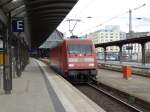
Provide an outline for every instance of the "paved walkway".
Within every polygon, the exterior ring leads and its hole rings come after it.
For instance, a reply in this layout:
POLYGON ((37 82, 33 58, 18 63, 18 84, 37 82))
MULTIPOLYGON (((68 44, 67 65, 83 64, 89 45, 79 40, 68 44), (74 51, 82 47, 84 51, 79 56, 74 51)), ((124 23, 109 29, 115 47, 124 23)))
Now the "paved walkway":
POLYGON ((38 65, 35 61, 31 60, 29 61, 31 61, 29 65, 27 66, 22 75, 21 78, 17 78, 13 79, 13 89, 12 94, 8 95, 5 95, 1 88, 0 93, 0 112, 55 112, 54 109, 54 108, 51 102, 51 98, 49 96, 46 86, 45 81, 42 75, 42 73, 38 66, 36 65, 38 65))
POLYGON ((138 76, 133 75, 131 79, 128 80, 124 79, 122 73, 118 72, 112 71, 101 69, 98 72, 98 79, 100 82, 112 87, 118 89, 122 91, 130 94, 144 100, 148 102, 150 102, 150 78, 149 78, 138 76))

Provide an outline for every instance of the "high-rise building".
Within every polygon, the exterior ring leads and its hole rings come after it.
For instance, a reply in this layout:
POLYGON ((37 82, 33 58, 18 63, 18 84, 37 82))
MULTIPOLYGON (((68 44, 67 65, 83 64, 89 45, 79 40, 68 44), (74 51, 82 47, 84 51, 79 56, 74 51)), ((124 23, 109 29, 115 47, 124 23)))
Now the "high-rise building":
MULTIPOLYGON (((105 27, 105 29, 97 31, 97 32, 92 33, 88 35, 88 38, 91 38, 93 40, 94 44, 105 43, 113 41, 121 40, 126 39, 126 33, 124 32, 120 32, 120 30, 119 26, 115 26, 109 25, 105 27)), ((106 50, 108 52, 119 52, 119 47, 115 46, 110 46, 112 47, 107 47, 106 50)), ((97 48, 97 52, 103 52, 103 49, 101 48, 97 48)))

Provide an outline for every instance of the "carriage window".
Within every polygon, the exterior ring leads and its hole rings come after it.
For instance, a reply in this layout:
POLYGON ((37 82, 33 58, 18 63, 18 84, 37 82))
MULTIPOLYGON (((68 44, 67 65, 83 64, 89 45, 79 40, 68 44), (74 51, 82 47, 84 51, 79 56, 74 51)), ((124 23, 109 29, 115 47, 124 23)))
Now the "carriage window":
POLYGON ((68 49, 69 53, 78 53, 91 54, 92 52, 92 46, 90 45, 85 45, 76 44, 72 45, 68 45, 68 49))

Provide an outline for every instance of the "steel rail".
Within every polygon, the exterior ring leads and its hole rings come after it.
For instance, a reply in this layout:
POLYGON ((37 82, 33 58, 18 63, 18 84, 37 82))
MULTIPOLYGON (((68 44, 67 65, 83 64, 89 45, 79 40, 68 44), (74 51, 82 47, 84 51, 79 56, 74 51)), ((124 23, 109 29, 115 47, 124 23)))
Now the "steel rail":
POLYGON ((107 92, 106 92, 103 90, 90 83, 87 83, 89 86, 93 88, 107 96, 122 104, 128 108, 136 112, 144 112, 131 105, 123 101, 112 95, 107 92))

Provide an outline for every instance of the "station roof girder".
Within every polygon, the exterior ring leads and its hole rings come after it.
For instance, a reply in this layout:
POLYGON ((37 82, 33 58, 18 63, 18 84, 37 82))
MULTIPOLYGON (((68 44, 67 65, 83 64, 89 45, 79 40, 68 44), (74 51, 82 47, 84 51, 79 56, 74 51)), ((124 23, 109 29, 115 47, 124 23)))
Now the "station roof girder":
POLYGON ((31 47, 36 48, 40 46, 57 27, 61 22, 74 6, 77 2, 79 0, 15 0, 17 1, 9 0, 0 0, 0 18, 7 26, 7 20, 6 18, 8 13, 11 13, 11 17, 24 17, 26 22, 25 23, 25 24, 28 28, 25 29, 29 30, 24 32, 26 36, 26 33, 30 35, 27 35, 30 41, 29 43, 31 43, 31 47))
POLYGON ((76 0, 25 0, 26 7, 28 18, 31 28, 31 32, 32 42, 33 46, 31 47, 36 47, 41 45, 47 38, 56 28, 69 12, 75 4, 78 1, 76 0), (39 42, 35 41, 37 40, 41 40, 39 42))
POLYGON ((95 46, 96 48, 101 47, 115 46, 121 46, 127 44, 135 44, 136 43, 141 44, 145 43, 150 42, 150 36, 145 36, 143 37, 137 37, 124 40, 113 41, 111 42, 103 43, 95 44, 95 46))

